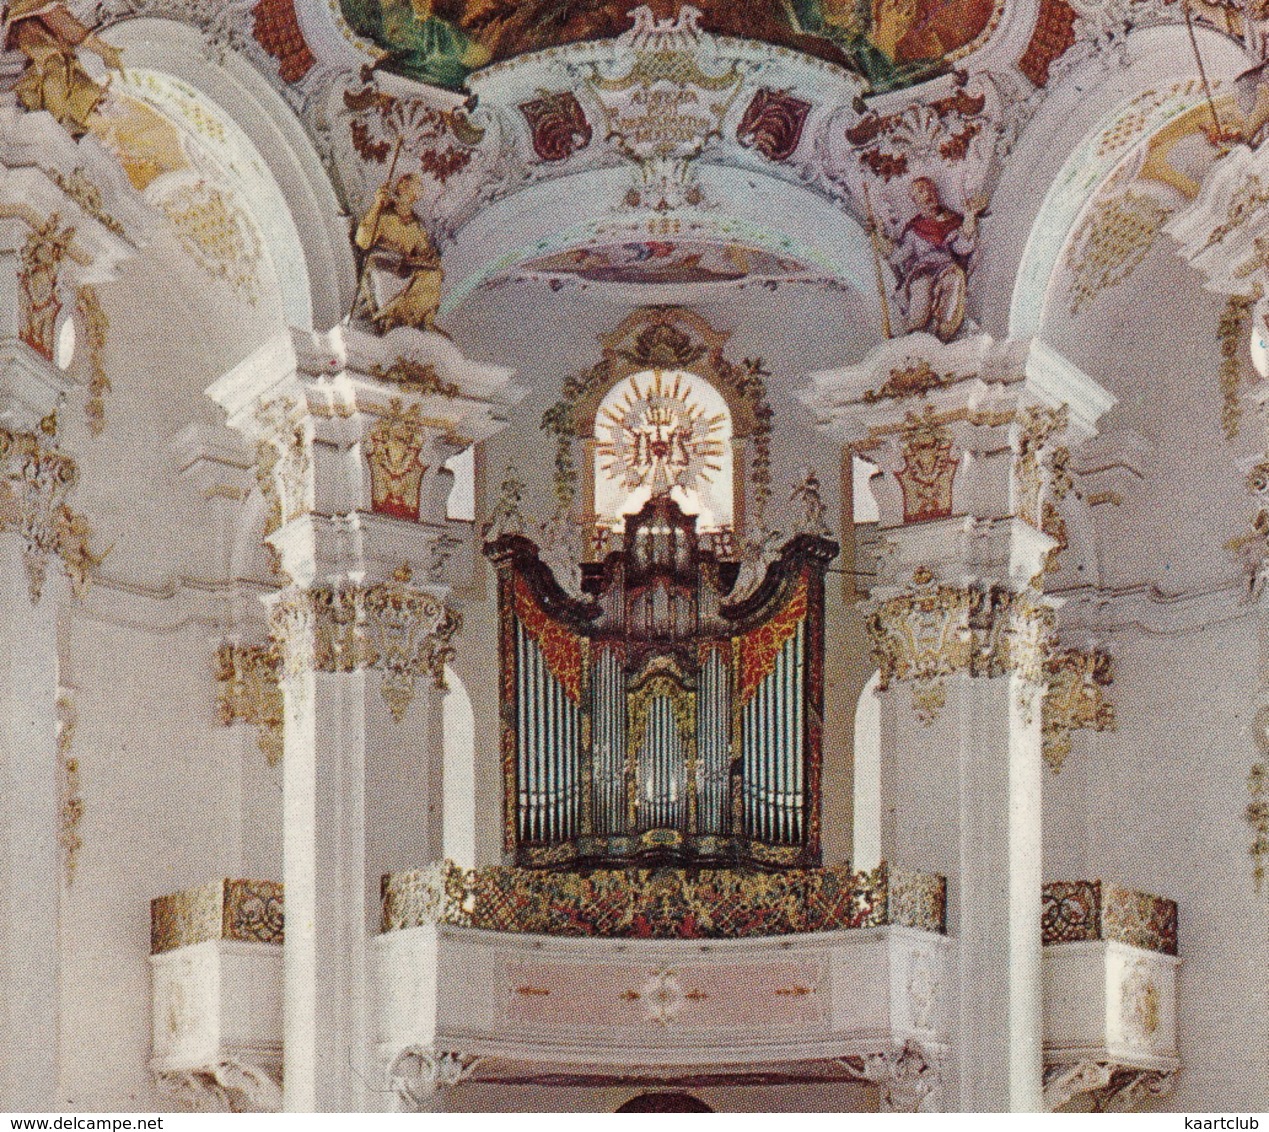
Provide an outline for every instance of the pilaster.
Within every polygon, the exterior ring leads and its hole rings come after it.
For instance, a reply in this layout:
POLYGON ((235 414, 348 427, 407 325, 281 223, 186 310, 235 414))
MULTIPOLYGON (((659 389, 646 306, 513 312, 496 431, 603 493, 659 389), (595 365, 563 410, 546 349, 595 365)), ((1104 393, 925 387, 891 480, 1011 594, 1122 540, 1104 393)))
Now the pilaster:
POLYGON ((77 147, 48 116, 24 115, 0 98, 0 638, 7 642, 0 664, 0 1108, 15 1112, 57 1108, 59 968, 60 833, 56 621, 64 574, 78 595, 99 562, 91 548, 88 520, 72 511, 68 500, 79 474, 74 460, 58 447, 56 411, 71 382, 66 372, 75 345, 70 321, 79 287, 110 277, 120 261, 136 251, 122 224, 107 215, 102 195, 90 199, 86 169, 105 153, 79 155, 77 147), (78 157, 78 179, 64 167, 78 157))
POLYGON ((872 482, 879 506, 881 551, 869 629, 882 698, 882 812, 896 815, 883 832, 884 858, 945 873, 951 882, 950 929, 959 939, 959 1025, 946 1080, 949 1107, 970 1111, 1039 1111, 1043 1108, 1040 907, 1041 875, 1042 707, 1055 640, 1055 604, 1043 594, 1044 575, 1059 544, 1052 519, 1069 483, 1071 448, 1089 439, 1113 398, 1038 341, 996 342, 985 335, 946 345, 924 334, 886 342, 859 366, 814 375, 802 398, 817 412, 822 427, 882 469, 872 482))
POLYGON ((470 363, 445 336, 402 327, 381 338, 339 326, 326 335, 301 334, 269 344, 208 390, 256 453, 256 478, 269 506, 265 537, 287 584, 269 600, 271 635, 279 652, 283 704, 284 858, 289 921, 285 945, 285 1108, 295 1111, 364 1111, 378 1088, 370 1051, 367 943, 377 919, 379 877, 412 861, 440 858, 443 844, 440 744, 441 690, 462 620, 449 595, 474 560, 469 526, 448 522, 444 508, 453 476, 442 466, 452 455, 500 430, 514 389, 509 371, 470 363))

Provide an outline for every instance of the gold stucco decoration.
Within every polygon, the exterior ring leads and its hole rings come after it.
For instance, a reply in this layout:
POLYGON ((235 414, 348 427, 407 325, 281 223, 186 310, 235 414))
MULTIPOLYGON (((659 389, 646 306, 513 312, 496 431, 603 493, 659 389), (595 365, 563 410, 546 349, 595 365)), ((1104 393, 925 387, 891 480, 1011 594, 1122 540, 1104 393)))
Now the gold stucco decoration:
POLYGON ((284 918, 283 885, 277 882, 246 879, 223 879, 177 893, 151 900, 151 954, 158 954, 184 947, 215 940, 224 940, 281 945, 284 941, 284 918))
POLYGON ((17 275, 22 314, 21 340, 49 361, 54 357, 56 328, 62 305, 59 295, 59 278, 63 261, 69 252, 75 236, 75 227, 62 225, 59 214, 54 212, 39 226, 32 229, 23 246, 17 275))
POLYGON ((914 580, 915 589, 880 603, 868 623, 873 658, 879 669, 879 690, 884 691, 895 683, 911 684, 914 713, 924 726, 932 724, 946 703, 946 678, 958 674, 987 677, 1016 673, 1035 693, 1044 685, 1044 665, 1052 650, 1055 620, 1053 610, 1029 592, 1016 593, 997 587, 981 590, 914 580))
POLYGON ((902 490, 905 523, 947 517, 952 513, 954 481, 961 460, 955 451, 952 433, 937 418, 931 405, 927 407, 924 415, 907 414, 903 439, 904 465, 894 474, 902 490))
POLYGON ((610 937, 695 938, 747 938, 900 924, 936 934, 945 931, 946 880, 938 876, 891 872, 884 864, 871 872, 854 872, 847 866, 769 872, 730 870, 595 870, 584 874, 493 865, 469 871, 445 860, 423 869, 387 875, 382 886, 381 931, 388 932, 433 924, 447 924, 489 931, 610 937))
POLYGON ((1062 650, 1044 665, 1049 687, 1043 706, 1043 758, 1055 773, 1059 772, 1071 751, 1071 734, 1074 730, 1111 731, 1116 726, 1115 709, 1108 697, 1108 689, 1113 682, 1112 658, 1103 651, 1062 650))
POLYGON ((89 216, 115 235, 122 237, 125 233, 124 226, 117 218, 105 211, 101 190, 92 182, 83 166, 77 166, 68 176, 53 168, 44 171, 51 181, 55 184, 89 216))
POLYGON ((885 399, 902 400, 912 397, 925 395, 931 391, 954 383, 960 378, 954 373, 938 374, 926 359, 913 359, 903 366, 893 368, 880 388, 866 391, 863 396, 864 402, 871 404, 885 399))
POLYGON ((89 383, 89 397, 86 403, 85 411, 91 436, 99 436, 105 429, 105 397, 113 389, 105 365, 105 351, 110 322, 102 306, 95 287, 91 285, 84 285, 77 291, 76 310, 85 334, 90 374, 89 383))
POLYGON ((37 434, 0 429, 0 530, 15 530, 23 539, 23 556, 32 602, 38 602, 42 594, 50 557, 59 557, 76 597, 84 595, 93 573, 105 558, 91 550, 92 530, 86 518, 70 509, 65 500, 78 479, 76 462, 48 444, 37 434))
POLYGON ((284 706, 280 683, 280 658, 276 646, 252 645, 237 645, 225 642, 216 653, 217 715, 223 725, 244 722, 259 728, 258 745, 270 767, 280 762, 283 752, 284 706))
POLYGON ((1250 798, 1245 811, 1245 818, 1252 832, 1252 840, 1249 851, 1254 863, 1253 879, 1256 891, 1261 891, 1269 858, 1269 705, 1263 705, 1257 710, 1252 726, 1254 739, 1259 759, 1248 773, 1247 786, 1250 798))
POLYGON ((185 251, 205 273, 226 283, 252 306, 259 297, 259 269, 263 256, 263 242, 247 214, 225 190, 203 182, 178 187, 161 202, 161 208, 172 224, 185 251))
POLYGON ((380 380, 397 385, 407 392, 422 395, 434 394, 449 399, 457 398, 461 392, 458 385, 441 378, 434 365, 399 356, 391 365, 374 364, 370 374, 380 380))
POLYGON ((1241 428, 1242 413, 1241 388, 1244 377, 1243 359, 1249 318, 1254 301, 1250 296, 1232 295, 1228 300, 1218 325, 1218 337, 1221 355, 1219 378, 1222 397, 1222 425, 1226 438, 1231 440, 1237 437, 1241 428))
POLYGON ((1071 315, 1077 315, 1103 291, 1127 280, 1147 256, 1164 224, 1172 214, 1172 208, 1147 193, 1128 191, 1119 196, 1099 201, 1076 229, 1066 258, 1070 276, 1069 296, 1071 315))
POLYGON ((271 611, 271 635, 281 651, 283 677, 299 676, 306 671, 343 672, 372 669, 382 672, 382 694, 395 721, 401 722, 414 697, 416 680, 428 675, 439 690, 445 687, 445 666, 456 655, 453 641, 461 627, 461 617, 433 595, 396 580, 368 585, 322 586, 287 591, 271 611))
POLYGON ((78 716, 72 700, 66 693, 59 693, 57 700, 57 744, 61 774, 61 796, 59 842, 63 856, 63 877, 68 888, 72 885, 76 874, 79 853, 83 846, 80 830, 84 812, 84 800, 82 796, 79 760, 71 754, 78 716))

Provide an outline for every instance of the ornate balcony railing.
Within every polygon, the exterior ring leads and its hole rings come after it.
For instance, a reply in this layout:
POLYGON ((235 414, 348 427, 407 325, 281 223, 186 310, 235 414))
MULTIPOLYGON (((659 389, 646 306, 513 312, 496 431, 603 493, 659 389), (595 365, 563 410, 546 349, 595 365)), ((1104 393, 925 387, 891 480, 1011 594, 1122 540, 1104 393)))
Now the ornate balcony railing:
MULTIPOLYGON (((570 875, 504 866, 469 870, 443 863, 382 878, 381 932, 374 944, 374 977, 380 986, 379 1053, 404 1106, 425 1106, 431 1089, 463 1080, 555 1080, 563 1070, 597 1080, 632 1058, 664 1075, 682 1071, 757 1079, 774 1062, 881 1084, 885 1107, 937 1107, 942 1066, 950 1047, 956 945, 945 934, 947 886, 944 878, 882 867, 865 874, 842 867, 771 872, 612 870, 570 875)), ((1046 884, 1043 895, 1045 1095, 1049 1108, 1132 1108, 1167 1089, 1178 1067, 1176 1037, 1177 910, 1175 902, 1095 880, 1046 884)), ((281 1100, 283 891, 275 882, 221 880, 152 902, 155 1075, 180 1107, 277 1108, 281 1100)))
POLYGON ((927 874, 887 869, 885 865, 867 874, 844 867, 787 871, 780 874, 718 870, 602 870, 584 874, 552 873, 506 866, 465 870, 445 861, 423 869, 388 875, 382 882, 382 931, 389 932, 436 923, 500 932, 571 936, 670 938, 748 938, 897 925, 943 934, 946 915, 946 878, 927 874))
POLYGON ((1116 941, 1145 950, 1177 956, 1178 910, 1174 901, 1098 881, 1073 881, 1047 883, 1043 889, 1042 922, 1043 944, 1048 945, 1099 940, 1116 941))
POLYGON ((151 903, 151 954, 158 954, 199 943, 218 939, 269 944, 283 943, 283 886, 278 882, 224 879, 178 893, 154 899, 151 903))

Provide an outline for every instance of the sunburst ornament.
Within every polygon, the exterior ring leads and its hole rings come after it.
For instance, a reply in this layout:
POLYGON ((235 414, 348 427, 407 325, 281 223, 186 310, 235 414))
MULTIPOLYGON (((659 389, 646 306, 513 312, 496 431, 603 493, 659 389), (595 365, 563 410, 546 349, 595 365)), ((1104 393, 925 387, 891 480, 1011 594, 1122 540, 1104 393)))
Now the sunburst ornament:
POLYGON ((728 419, 724 412, 711 413, 694 395, 690 379, 685 373, 653 370, 642 384, 636 374, 617 402, 601 409, 596 450, 602 472, 630 493, 649 488, 652 495, 669 494, 675 487, 692 496, 723 473, 728 419))

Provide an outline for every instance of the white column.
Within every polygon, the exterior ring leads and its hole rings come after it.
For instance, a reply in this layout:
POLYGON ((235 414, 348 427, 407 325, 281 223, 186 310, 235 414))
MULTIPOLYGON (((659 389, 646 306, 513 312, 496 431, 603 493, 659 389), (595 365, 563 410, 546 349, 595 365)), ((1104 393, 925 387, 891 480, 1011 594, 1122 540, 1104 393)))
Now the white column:
POLYGON ((0 1021, 0 1110, 49 1111, 57 1104, 59 971, 58 929, 62 871, 59 850, 59 759, 57 741, 57 607, 62 587, 54 537, 44 521, 66 493, 49 474, 32 481, 39 467, 74 468, 54 447, 53 439, 40 431, 39 421, 51 413, 66 380, 57 368, 19 343, 10 343, 0 382, 0 581, 0 735, 0 1021))
POLYGON ((22 557, 22 539, 13 532, 0 533, 0 637, 6 644, 0 652, 0 751, 4 772, 0 785, 0 858, 4 869, 0 890, 0 1109, 15 1111, 47 1111, 57 1106, 58 905, 61 873, 58 845, 59 772, 56 739, 56 699, 57 677, 55 596, 46 593, 39 604, 32 603, 22 557))
POLYGON ((884 344, 860 366, 814 375, 804 398, 818 413, 824 427, 882 468, 875 481, 883 550, 870 633, 881 684, 883 848, 900 864, 945 873, 949 878, 949 931, 958 940, 958 1023, 947 1083, 946 1107, 966 1111, 1038 1111, 1042 1110, 1041 893, 1042 873, 1041 740, 1044 663, 1054 644, 1054 613, 1042 592, 1043 566, 1057 541, 1045 531, 1045 504, 1063 489, 1052 467, 1063 447, 1089 438, 1097 418, 1114 402, 1093 383, 1038 342, 998 343, 984 337, 946 345, 922 334, 884 344))
POLYGON ((208 390, 267 464, 273 530, 267 536, 290 583, 271 600, 271 632, 281 648, 284 725, 285 1040, 284 1105, 289 1111, 366 1111, 380 1108, 391 1086, 374 1056, 375 1008, 368 986, 368 943, 378 928, 378 882, 385 872, 427 864, 443 847, 441 701, 435 689, 460 622, 446 604, 451 583, 472 557, 443 513, 451 475, 441 465, 455 452, 502 427, 502 404, 512 392, 509 371, 471 364, 443 336, 399 329, 384 339, 338 328, 327 335, 303 335, 268 346, 208 390))
POLYGON ((63 566, 79 587, 91 566, 81 527, 63 508, 78 472, 73 461, 57 448, 53 412, 71 383, 62 366, 70 363, 68 324, 83 286, 109 281, 143 241, 152 216, 102 147, 81 146, 47 114, 24 114, 13 94, 0 95, 0 643, 0 946, 0 1110, 50 1110, 58 1107, 59 901, 61 893, 59 767, 57 740, 57 608, 64 595, 63 566))

